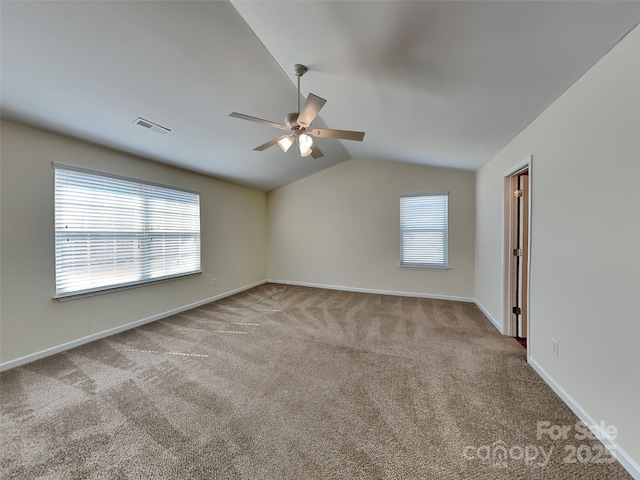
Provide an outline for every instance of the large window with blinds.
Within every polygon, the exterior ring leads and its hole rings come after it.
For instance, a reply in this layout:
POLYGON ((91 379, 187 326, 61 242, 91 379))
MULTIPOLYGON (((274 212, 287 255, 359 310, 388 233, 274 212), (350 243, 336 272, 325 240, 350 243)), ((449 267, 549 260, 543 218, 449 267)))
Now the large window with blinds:
POLYGON ((56 299, 88 294, 104 290, 141 284, 200 272, 200 210, 198 193, 54 164, 55 178, 55 245, 56 299))
POLYGON ((448 269, 448 194, 430 194, 428 195, 413 195, 400 197, 401 264, 406 267, 439 268, 448 269))

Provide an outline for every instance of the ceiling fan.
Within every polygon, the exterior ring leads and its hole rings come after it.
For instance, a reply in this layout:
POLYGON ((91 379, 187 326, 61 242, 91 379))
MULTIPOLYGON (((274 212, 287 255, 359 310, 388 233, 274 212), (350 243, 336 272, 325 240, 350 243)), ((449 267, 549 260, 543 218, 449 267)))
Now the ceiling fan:
POLYGON ((291 132, 273 139, 255 148, 256 151, 262 151, 276 144, 286 153, 297 139, 302 157, 310 155, 316 160, 324 155, 311 137, 344 139, 349 140, 362 141, 366 133, 355 131, 328 129, 309 129, 312 123, 327 100, 310 93, 300 111, 300 78, 307 72, 307 68, 300 64, 294 64, 294 70, 297 77, 298 103, 298 111, 287 115, 285 119, 285 124, 279 124, 271 121, 234 112, 228 116, 264 124, 291 132))

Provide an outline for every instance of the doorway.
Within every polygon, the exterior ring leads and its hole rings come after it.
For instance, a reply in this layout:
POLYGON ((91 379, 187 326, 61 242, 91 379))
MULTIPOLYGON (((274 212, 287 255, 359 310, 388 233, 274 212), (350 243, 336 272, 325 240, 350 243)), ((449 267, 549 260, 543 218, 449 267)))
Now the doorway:
POLYGON ((505 174, 504 209, 505 215, 504 222, 505 228, 504 271, 504 302, 503 333, 516 338, 526 348, 529 334, 529 294, 530 236, 530 204, 531 200, 530 183, 530 157, 509 173, 505 174))

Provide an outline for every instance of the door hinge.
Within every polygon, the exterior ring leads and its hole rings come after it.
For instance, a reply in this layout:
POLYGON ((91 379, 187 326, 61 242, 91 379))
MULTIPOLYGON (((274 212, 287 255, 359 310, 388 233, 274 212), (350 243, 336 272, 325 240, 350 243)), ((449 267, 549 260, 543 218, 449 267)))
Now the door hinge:
POLYGON ((512 312, 514 313, 512 314, 520 315, 522 312, 520 307, 513 307, 512 312))
POLYGON ((523 250, 515 248, 517 249, 513 249, 513 256, 522 256, 522 251, 523 250))
POLYGON ((513 194, 514 198, 518 198, 523 196, 523 191, 521 190, 514 190, 513 194))

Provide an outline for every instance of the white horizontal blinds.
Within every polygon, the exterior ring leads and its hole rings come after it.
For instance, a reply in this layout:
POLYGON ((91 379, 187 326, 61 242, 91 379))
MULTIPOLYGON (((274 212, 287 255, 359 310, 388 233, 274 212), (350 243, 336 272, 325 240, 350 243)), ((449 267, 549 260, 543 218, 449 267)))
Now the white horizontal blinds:
POLYGON ((198 272, 200 268, 200 239, 199 194, 87 172, 55 167, 55 243, 56 265, 56 297, 62 297, 140 283, 198 272))
POLYGON ((149 185, 143 185, 145 204, 146 231, 144 251, 146 260, 145 267, 146 278, 154 279, 194 272, 200 270, 199 211, 199 196, 193 193, 174 190, 169 188, 149 185))
POLYGON ((416 266, 442 268, 448 267, 448 194, 408 196, 400 197, 401 249, 401 266, 416 266))

